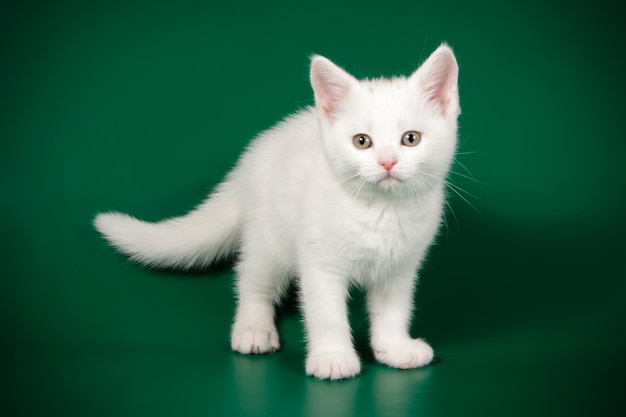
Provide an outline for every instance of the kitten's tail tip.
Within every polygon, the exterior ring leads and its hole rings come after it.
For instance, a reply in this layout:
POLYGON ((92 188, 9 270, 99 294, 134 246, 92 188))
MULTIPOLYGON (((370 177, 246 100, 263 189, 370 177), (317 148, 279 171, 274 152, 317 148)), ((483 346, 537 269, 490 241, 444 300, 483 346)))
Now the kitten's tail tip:
POLYGON ((155 225, 147 223, 126 214, 115 212, 106 212, 98 214, 94 219, 93 222, 94 227, 109 244, 111 246, 134 261, 138 262, 147 266, 157 266, 161 264, 167 266, 166 257, 163 253, 160 242, 164 240, 159 234, 159 230, 155 225))
POLYGON ((93 225, 98 232, 106 238, 108 238, 117 230, 122 230, 130 224, 138 221, 129 215, 116 212, 104 212, 96 215, 92 221, 93 225))

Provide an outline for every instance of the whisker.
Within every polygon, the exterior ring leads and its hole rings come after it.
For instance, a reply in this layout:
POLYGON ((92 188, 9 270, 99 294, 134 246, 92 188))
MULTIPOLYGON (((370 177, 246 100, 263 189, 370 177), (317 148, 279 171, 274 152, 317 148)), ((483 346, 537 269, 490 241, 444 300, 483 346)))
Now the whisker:
POLYGON ((361 180, 360 180, 356 183, 357 184, 353 186, 351 190, 351 196, 355 198, 356 198, 357 194, 358 191, 357 191, 361 180))
POLYGON ((457 159, 456 158, 455 163, 459 164, 469 175, 473 177, 473 175, 471 171, 460 161, 457 159))
POLYGON ((410 188, 411 196, 416 199, 418 199, 420 195, 419 193, 418 186, 416 183, 416 179, 412 178, 410 178, 407 182, 410 188))
POLYGON ((413 185, 416 192, 416 198, 419 198, 425 195, 427 195, 427 191, 426 184, 418 177, 414 177, 414 181, 411 181, 412 185, 413 185))
MULTIPOLYGON (((447 199, 444 199, 445 203, 453 217, 457 226, 457 231, 460 227, 460 225, 457 217, 450 203, 447 199)), ((447 233, 447 237, 449 237, 448 233, 449 231, 449 225, 446 217, 446 213, 444 211, 443 216, 443 218, 447 233)))
MULTIPOLYGON (((444 179, 444 184, 470 206, 474 210, 479 213, 479 211, 474 204, 472 204, 466 196, 471 197, 479 201, 483 201, 482 199, 467 191, 461 187, 457 185, 446 179, 444 179)), ((422 175, 437 179, 440 178, 433 173, 423 169, 418 172, 422 175)), ((458 224, 458 218, 457 221, 458 224)))
POLYGON ((462 177, 476 182, 482 185, 488 185, 488 184, 483 182, 476 179, 472 176, 467 175, 451 170, 450 173, 451 174, 457 175, 462 177))
POLYGON ((362 177, 357 185, 355 196, 355 200, 359 195, 363 187, 364 187, 367 182, 364 178, 363 179, 362 177))
POLYGON ((359 173, 357 172, 353 173, 353 174, 346 177, 343 177, 341 180, 345 183, 346 183, 352 179, 358 177, 359 175, 359 173))
POLYGON ((463 139, 459 138, 459 141, 458 148, 462 148, 470 139, 471 135, 466 135, 468 136, 463 139))
POLYGON ((420 169, 418 173, 421 177, 421 175, 425 175, 431 178, 433 178, 438 180, 441 178, 436 175, 426 170, 422 169, 421 170, 420 169))
POLYGON ((466 198, 458 191, 455 188, 451 186, 453 184, 447 183, 448 187, 449 186, 451 187, 449 189, 453 191, 456 194, 464 201, 473 209, 478 213, 480 213, 478 209, 466 198))
POLYGON ((459 191, 480 201, 484 201, 483 199, 471 193, 459 186, 447 180, 445 181, 446 185, 459 191))
POLYGON ((478 151, 470 151, 458 152, 457 150, 456 154, 457 156, 460 155, 474 155, 478 154, 485 155, 489 153, 490 152, 478 151))

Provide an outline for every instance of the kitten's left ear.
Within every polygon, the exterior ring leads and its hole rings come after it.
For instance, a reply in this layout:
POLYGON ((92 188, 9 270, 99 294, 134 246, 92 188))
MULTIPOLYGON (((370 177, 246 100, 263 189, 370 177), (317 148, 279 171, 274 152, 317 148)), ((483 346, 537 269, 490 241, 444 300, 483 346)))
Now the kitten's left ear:
POLYGON ((452 49, 447 44, 441 44, 430 56, 414 73, 411 77, 411 82, 416 83, 422 92, 426 94, 428 99, 439 108, 444 116, 457 117, 460 113, 458 89, 458 65, 452 49))
POLYGON ((315 54, 311 59, 310 78, 311 84, 314 91, 316 106, 329 121, 332 121, 337 112, 340 110, 343 103, 347 98, 351 90, 358 85, 358 81, 349 74, 326 58, 315 54))

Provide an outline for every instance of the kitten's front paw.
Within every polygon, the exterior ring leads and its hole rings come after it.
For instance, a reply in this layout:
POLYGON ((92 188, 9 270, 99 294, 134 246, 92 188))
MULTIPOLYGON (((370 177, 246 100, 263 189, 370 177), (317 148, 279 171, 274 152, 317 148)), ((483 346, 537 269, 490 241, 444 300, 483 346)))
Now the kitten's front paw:
POLYGON ((354 377, 360 373, 361 366, 358 356, 353 352, 334 352, 308 356, 306 363, 306 374, 321 379, 339 380, 354 377))
POLYGON ((433 350, 427 343, 420 339, 408 339, 399 342, 383 343, 374 347, 374 352, 376 359, 380 362, 393 368, 406 369, 416 368, 424 366, 430 363, 434 356, 433 350))
POLYGON ((249 328, 237 329, 233 329, 231 337, 231 346, 234 351, 245 354, 263 354, 276 352, 279 348, 279 337, 276 329, 254 328, 247 327, 249 328))

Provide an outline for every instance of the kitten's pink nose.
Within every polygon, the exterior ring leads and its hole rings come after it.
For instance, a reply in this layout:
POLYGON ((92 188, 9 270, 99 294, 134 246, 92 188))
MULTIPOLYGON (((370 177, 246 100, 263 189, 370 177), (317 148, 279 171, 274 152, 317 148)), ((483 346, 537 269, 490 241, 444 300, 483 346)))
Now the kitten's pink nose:
POLYGON ((389 160, 383 160, 378 163, 386 169, 384 170, 390 171, 397 162, 397 160, 393 159, 389 160))

